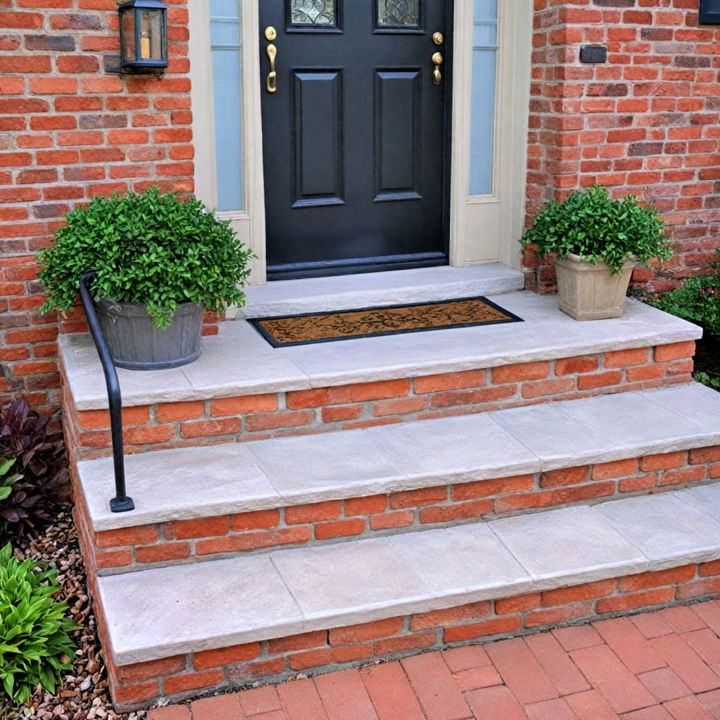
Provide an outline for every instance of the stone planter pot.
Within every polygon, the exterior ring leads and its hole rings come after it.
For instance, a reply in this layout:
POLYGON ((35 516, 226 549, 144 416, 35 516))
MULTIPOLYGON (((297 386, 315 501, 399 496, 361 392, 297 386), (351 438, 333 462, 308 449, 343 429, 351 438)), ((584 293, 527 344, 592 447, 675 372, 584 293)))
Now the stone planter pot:
POLYGON ((561 310, 577 320, 592 320, 618 317, 622 315, 624 303, 632 272, 636 264, 634 259, 627 261, 618 275, 611 275, 606 263, 601 261, 594 265, 584 262, 577 255, 571 254, 564 260, 557 259, 555 264, 561 310))
POLYGON ((170 326, 162 329, 156 327, 152 318, 142 304, 119 303, 106 297, 96 303, 97 315, 115 365, 122 368, 137 370, 156 370, 178 367, 194 361, 199 357, 204 306, 200 304, 186 303, 179 305, 170 326))

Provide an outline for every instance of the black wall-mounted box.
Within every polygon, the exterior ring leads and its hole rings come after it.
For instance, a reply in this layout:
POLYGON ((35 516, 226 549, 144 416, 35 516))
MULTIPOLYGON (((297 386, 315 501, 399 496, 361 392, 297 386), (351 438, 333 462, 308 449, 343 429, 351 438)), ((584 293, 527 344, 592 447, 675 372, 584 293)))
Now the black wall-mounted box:
POLYGON ((700 0, 699 11, 699 24, 704 25, 720 25, 720 0, 700 0))
POLYGON ((608 52, 606 47, 598 45, 588 45, 580 47, 580 61, 583 63, 590 63, 594 64, 607 62, 607 56, 608 52))

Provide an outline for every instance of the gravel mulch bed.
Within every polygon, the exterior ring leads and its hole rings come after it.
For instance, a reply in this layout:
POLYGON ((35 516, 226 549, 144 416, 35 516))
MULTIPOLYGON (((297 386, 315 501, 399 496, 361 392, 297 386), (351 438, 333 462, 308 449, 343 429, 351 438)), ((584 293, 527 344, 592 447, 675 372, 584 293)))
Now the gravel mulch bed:
POLYGON ((55 521, 33 538, 19 538, 12 541, 18 559, 31 558, 36 561, 45 561, 58 569, 58 582, 62 588, 61 598, 68 602, 70 618, 82 627, 71 635, 77 647, 73 671, 65 677, 65 682, 54 695, 39 689, 26 705, 20 708, 4 705, 0 696, 0 720, 50 719, 63 720, 147 720, 145 711, 118 715, 112 708, 108 687, 106 670, 97 631, 95 618, 87 591, 85 574, 71 513, 69 504, 59 512, 55 521))

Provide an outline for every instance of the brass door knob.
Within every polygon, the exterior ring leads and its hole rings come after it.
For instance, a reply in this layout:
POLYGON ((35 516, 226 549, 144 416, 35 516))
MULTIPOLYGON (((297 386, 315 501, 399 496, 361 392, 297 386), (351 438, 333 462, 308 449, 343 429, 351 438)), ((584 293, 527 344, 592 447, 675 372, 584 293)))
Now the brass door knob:
POLYGON ((434 66, 432 76, 432 80, 434 85, 440 85, 442 82, 442 73, 440 68, 444 61, 443 55, 439 52, 437 52, 432 55, 431 60, 434 66))
POLYGON ((277 74, 276 69, 277 47, 271 43, 266 46, 266 53, 269 60, 269 71, 266 82, 266 89, 268 93, 273 94, 277 92, 277 74))

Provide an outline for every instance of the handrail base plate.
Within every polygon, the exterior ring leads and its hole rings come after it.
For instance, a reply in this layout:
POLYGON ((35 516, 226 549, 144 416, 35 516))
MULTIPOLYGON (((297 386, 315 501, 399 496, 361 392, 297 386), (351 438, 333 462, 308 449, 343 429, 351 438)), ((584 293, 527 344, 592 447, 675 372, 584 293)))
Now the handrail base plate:
POLYGON ((132 499, 128 497, 122 499, 114 498, 110 500, 110 506, 111 512, 116 513, 132 511, 136 508, 132 499))

